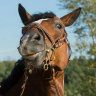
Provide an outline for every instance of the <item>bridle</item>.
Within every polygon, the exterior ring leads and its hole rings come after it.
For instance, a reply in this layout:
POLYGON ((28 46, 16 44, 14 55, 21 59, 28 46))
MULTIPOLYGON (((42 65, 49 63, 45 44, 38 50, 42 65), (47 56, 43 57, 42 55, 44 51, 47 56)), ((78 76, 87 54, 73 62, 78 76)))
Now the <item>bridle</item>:
MULTIPOLYGON (((53 79, 56 89, 57 95, 60 96, 61 96, 58 88, 55 82, 55 74, 56 70, 55 69, 52 65, 53 65, 52 62, 55 57, 53 59, 53 56, 55 52, 55 50, 64 44, 64 42, 66 42, 68 46, 69 55, 68 60, 68 64, 70 60, 71 52, 70 43, 68 41, 67 37, 61 37, 63 38, 59 37, 54 41, 53 40, 51 36, 50 36, 45 28, 41 28, 43 27, 39 24, 37 22, 34 27, 34 28, 38 29, 39 32, 43 35, 44 39, 44 48, 43 52, 44 50, 46 54, 44 60, 42 62, 42 66, 41 67, 43 68, 44 72, 48 71, 50 69, 52 74, 51 77, 47 77, 44 79, 48 80, 52 80, 53 79), (47 39, 50 41, 51 45, 51 47, 47 49, 47 45, 46 40, 47 39), (49 57, 49 55, 51 51, 51 55, 49 57)), ((34 69, 32 65, 32 63, 30 66, 30 63, 27 67, 26 69, 25 67, 25 74, 24 72, 25 78, 24 82, 22 86, 22 90, 20 96, 22 96, 24 92, 27 80, 28 80, 28 74, 27 76, 28 72, 30 75, 32 72, 32 67, 34 69)), ((33 25, 28 25, 27 27, 32 28, 33 25)), ((24 27, 26 28, 26 26, 24 27)), ((61 73, 60 75, 62 75, 61 73)))

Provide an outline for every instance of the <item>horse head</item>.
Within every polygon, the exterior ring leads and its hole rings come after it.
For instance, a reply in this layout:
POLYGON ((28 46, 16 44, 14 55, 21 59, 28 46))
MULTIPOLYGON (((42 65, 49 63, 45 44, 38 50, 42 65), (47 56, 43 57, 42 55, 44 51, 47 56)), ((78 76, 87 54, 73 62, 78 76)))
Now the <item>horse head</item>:
POLYGON ((20 44, 19 49, 20 54, 26 59, 32 61, 34 66, 39 67, 42 65, 44 61, 47 62, 52 62, 51 65, 61 70, 63 70, 66 66, 68 63, 70 55, 70 51, 69 44, 67 37, 67 33, 65 29, 65 27, 67 27, 73 24, 74 22, 78 17, 80 13, 81 8, 79 8, 68 14, 60 18, 56 16, 56 15, 51 12, 42 13, 33 15, 30 15, 20 3, 19 5, 19 14, 24 25, 25 25, 22 29, 22 36, 20 40, 20 44))

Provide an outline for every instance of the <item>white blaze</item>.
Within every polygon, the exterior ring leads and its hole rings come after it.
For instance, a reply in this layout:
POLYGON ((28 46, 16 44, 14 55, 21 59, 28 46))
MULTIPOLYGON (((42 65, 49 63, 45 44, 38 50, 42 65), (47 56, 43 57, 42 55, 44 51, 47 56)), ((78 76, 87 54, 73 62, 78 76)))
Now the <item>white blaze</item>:
POLYGON ((34 23, 38 23, 41 24, 43 22, 41 21, 48 20, 48 18, 46 19, 40 19, 36 21, 34 21, 34 23))

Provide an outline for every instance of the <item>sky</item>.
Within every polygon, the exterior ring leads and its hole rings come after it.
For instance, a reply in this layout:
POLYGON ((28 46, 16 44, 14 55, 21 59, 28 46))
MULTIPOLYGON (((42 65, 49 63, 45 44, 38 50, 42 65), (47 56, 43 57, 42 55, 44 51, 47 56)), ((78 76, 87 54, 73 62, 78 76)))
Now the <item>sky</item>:
POLYGON ((17 47, 19 46, 19 42, 21 35, 21 29, 23 26, 23 25, 20 19, 18 12, 18 4, 21 3, 30 14, 32 14, 40 12, 52 11, 53 12, 58 16, 61 17, 66 14, 66 10, 61 10, 59 6, 58 7, 59 2, 56 0, 1 0, 0 3, 0 60, 8 60, 6 59, 16 60, 20 58, 19 51, 18 53, 17 47))

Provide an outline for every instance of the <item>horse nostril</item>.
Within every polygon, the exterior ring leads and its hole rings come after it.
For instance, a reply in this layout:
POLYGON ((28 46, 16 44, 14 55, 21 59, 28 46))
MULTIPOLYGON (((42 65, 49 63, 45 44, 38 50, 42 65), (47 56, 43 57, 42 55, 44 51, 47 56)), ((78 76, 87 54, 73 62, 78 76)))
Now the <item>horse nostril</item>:
POLYGON ((35 33, 33 37, 34 39, 39 41, 41 39, 39 34, 37 33, 35 33))
POLYGON ((27 47, 24 47, 24 50, 27 50, 27 47))

